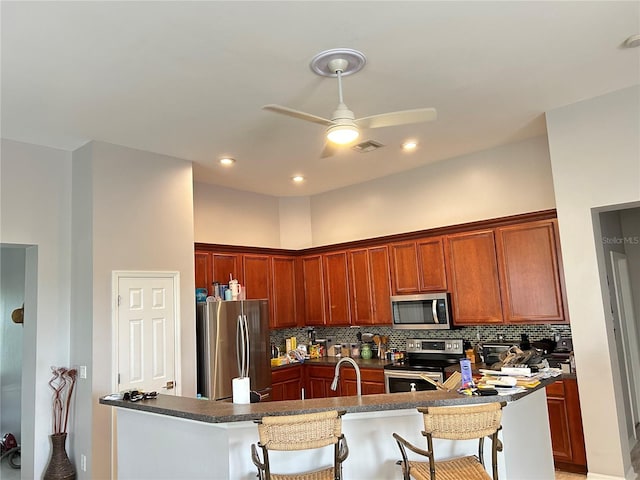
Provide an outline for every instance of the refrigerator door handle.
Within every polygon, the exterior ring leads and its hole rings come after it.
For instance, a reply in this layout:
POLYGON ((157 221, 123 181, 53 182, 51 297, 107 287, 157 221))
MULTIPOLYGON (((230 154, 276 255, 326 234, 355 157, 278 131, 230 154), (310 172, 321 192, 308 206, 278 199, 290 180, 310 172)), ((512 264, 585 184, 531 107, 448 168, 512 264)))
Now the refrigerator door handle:
POLYGON ((238 315, 237 321, 236 344, 237 360, 238 372, 240 377, 244 377, 245 365, 244 366, 245 356, 245 339, 244 324, 242 316, 238 315))
POLYGON ((246 315, 243 315, 244 328, 245 338, 245 367, 244 376, 249 377, 250 353, 251 349, 250 348, 250 340, 248 323, 246 315))

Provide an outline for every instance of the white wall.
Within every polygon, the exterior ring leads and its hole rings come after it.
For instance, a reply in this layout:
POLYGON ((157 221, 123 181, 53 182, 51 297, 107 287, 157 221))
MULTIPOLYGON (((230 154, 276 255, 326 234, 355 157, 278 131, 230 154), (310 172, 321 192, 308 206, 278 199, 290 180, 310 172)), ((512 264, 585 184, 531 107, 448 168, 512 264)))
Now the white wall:
POLYGON ((598 216, 592 217, 592 209, 640 201, 640 87, 633 87, 547 112, 547 126, 561 240, 569 310, 572 320, 572 328, 589 468, 589 472, 623 479, 627 473, 631 479, 629 452, 621 398, 623 394, 619 380, 615 381, 618 370, 614 347, 610 307, 604 274, 604 251, 593 231, 599 229, 598 216))
POLYGON ((272 247, 276 248, 280 247, 279 203, 277 197, 247 192, 201 183, 194 183, 194 208, 193 215, 195 228, 194 237, 196 242, 251 246, 272 247))
POLYGON ((50 378, 50 366, 69 366, 70 312, 69 308, 70 284, 71 154, 64 151, 1 139, 0 156, 0 243, 30 246, 27 250, 27 272, 37 269, 37 284, 26 292, 24 335, 22 401, 22 478, 36 478, 40 476, 48 460, 50 449, 48 436, 51 432, 51 391, 47 383, 50 378), (36 293, 30 302, 29 294, 36 293))
POLYGON ((553 208, 555 203, 550 163, 546 136, 532 139, 450 159, 391 176, 313 196, 311 200, 312 245, 316 246, 430 228, 553 208))
MULTIPOLYGON (((196 377, 194 275, 193 245, 194 241, 192 162, 100 142, 91 142, 89 159, 92 168, 83 170, 84 175, 89 173, 92 186, 92 228, 93 252, 92 292, 93 342, 91 371, 93 416, 89 478, 109 478, 110 466, 110 434, 111 408, 98 405, 98 398, 111 392, 113 383, 111 328, 111 282, 113 270, 178 271, 180 275, 180 302, 182 379, 181 392, 182 396, 196 396, 196 377)), ((79 454, 83 446, 77 446, 79 454)))
POLYGON ((310 197, 306 196, 304 197, 280 197, 279 202, 280 244, 280 248, 291 249, 301 249, 306 248, 312 245, 310 208, 310 197))
POLYGON ((21 393, 23 342, 23 325, 14 323, 11 318, 14 310, 21 307, 25 300, 25 292, 26 254, 24 247, 0 247, 0 434, 13 433, 19 443, 21 439, 20 433, 21 411, 21 393))

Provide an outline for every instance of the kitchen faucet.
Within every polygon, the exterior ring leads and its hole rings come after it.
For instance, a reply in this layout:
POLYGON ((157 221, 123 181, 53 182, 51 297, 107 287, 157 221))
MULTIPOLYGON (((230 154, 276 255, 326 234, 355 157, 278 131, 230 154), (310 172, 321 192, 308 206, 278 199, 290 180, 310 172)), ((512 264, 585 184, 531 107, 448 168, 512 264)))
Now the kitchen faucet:
POLYGON ((337 362, 335 369, 335 375, 332 383, 330 388, 334 391, 337 390, 339 378, 339 374, 340 368, 342 363, 347 362, 351 364, 354 368, 356 372, 357 388, 357 395, 361 397, 361 377, 360 370, 358 365, 352 358, 348 357, 343 357, 337 362))

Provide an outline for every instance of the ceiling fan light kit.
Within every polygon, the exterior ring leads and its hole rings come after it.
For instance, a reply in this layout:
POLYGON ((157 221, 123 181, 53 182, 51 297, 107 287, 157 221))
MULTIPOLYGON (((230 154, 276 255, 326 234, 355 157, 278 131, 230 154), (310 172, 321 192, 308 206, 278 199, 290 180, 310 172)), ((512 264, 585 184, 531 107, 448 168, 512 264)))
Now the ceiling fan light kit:
POLYGON ((346 125, 335 125, 329 127, 327 131, 327 139, 339 145, 345 145, 350 143, 357 139, 359 135, 359 131, 354 126, 346 125))
POLYGON ((370 128, 377 128, 419 123, 436 120, 436 110, 432 108, 422 108, 385 113, 356 119, 354 114, 343 101, 342 78, 360 71, 366 63, 366 57, 360 51, 344 48, 322 51, 311 60, 310 65, 311 70, 318 75, 338 78, 338 107, 334 110, 331 120, 321 117, 282 106, 273 104, 262 106, 263 109, 295 118, 323 125, 327 127, 325 134, 327 139, 330 143, 326 144, 322 156, 323 158, 334 154, 335 150, 327 147, 332 143, 339 145, 346 145, 351 143, 359 137, 360 130, 370 128))

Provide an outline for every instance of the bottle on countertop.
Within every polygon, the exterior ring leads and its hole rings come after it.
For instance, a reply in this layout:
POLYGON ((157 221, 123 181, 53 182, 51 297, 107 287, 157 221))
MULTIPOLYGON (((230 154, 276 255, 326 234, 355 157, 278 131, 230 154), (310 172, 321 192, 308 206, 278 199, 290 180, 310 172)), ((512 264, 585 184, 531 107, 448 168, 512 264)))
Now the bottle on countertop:
POLYGON ((482 344, 479 333, 477 333, 476 336, 475 354, 476 358, 476 363, 484 363, 483 345, 482 344))
POLYGON ((475 351, 472 346, 470 341, 465 340, 463 346, 464 344, 464 350, 466 358, 472 363, 475 363, 476 359, 475 358, 475 351))

